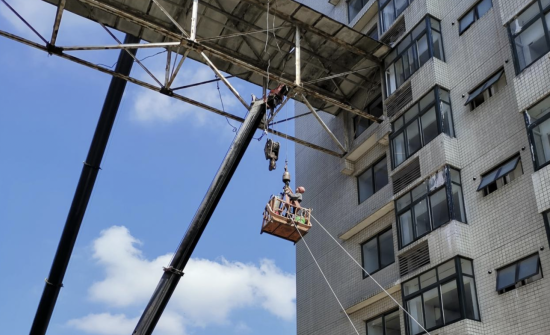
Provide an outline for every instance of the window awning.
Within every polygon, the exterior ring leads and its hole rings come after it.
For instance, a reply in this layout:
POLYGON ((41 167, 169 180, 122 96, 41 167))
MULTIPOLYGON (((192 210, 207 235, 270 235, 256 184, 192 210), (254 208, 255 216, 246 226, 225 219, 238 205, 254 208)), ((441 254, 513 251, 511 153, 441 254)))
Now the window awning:
POLYGON ((521 156, 517 156, 512 159, 506 162, 482 178, 481 182, 477 190, 478 192, 484 188, 488 185, 494 182, 498 179, 514 170, 517 166, 521 156))
POLYGON ((481 94, 492 85, 496 83, 501 77, 504 72, 504 70, 502 69, 490 78, 482 85, 470 94, 465 104, 465 106, 469 104, 470 102, 481 94))

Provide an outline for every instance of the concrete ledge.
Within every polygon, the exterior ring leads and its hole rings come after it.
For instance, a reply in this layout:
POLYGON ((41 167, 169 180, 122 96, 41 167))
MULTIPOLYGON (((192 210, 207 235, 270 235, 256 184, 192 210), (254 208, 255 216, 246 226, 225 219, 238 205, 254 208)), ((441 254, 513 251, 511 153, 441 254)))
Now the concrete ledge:
POLYGON ((385 205, 379 209, 363 220, 346 232, 338 237, 343 240, 347 240, 379 219, 394 209, 394 201, 390 201, 385 205))
MULTIPOLYGON (((388 296, 387 295, 384 291, 379 293, 350 307, 345 310, 348 315, 358 311, 388 296)), ((401 286, 399 281, 398 281, 391 287, 385 290, 390 294, 391 295, 401 290, 401 286)))

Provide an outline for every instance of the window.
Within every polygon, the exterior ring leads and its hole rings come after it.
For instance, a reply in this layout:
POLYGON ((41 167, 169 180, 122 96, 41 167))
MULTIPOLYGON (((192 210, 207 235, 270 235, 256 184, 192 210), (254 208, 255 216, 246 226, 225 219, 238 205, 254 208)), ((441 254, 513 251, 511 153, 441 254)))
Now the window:
POLYGON ((367 33, 368 36, 375 40, 379 40, 378 28, 376 24, 375 24, 373 28, 367 33))
MULTIPOLYGON (((406 309, 428 332, 465 318, 480 321, 479 310, 472 261, 461 257, 456 257, 402 284, 403 301, 406 309)), ((406 317, 406 324, 409 335, 415 335, 423 332, 420 326, 410 317, 406 317)))
POLYGON ((366 278, 369 274, 371 275, 395 262, 393 243, 393 237, 391 228, 388 229, 384 231, 362 244, 362 259, 363 267, 367 272, 367 273, 363 271, 363 278, 366 278))
POLYGON ((405 36, 397 46, 384 60, 386 87, 386 96, 390 96, 397 89, 413 74, 431 58, 434 57, 444 61, 444 55, 439 21, 428 16, 423 20, 413 29, 411 33, 405 36))
POLYGON ((477 191, 483 190, 485 196, 486 196, 514 180, 522 174, 523 174, 520 156, 518 155, 502 164, 501 165, 482 176, 482 179, 477 191))
POLYGON ((434 230, 453 219, 459 221, 466 222, 466 218, 461 185, 460 172, 453 168, 447 166, 416 187, 406 194, 395 201, 396 219, 397 223, 400 249, 410 244, 416 240, 434 230))
POLYGON ((473 110, 483 103, 502 89, 506 85, 506 81, 503 68, 497 72, 497 73, 493 75, 469 94, 469 96, 464 106, 470 104, 471 110, 473 110))
POLYGON ((543 215, 545 227, 546 232, 548 241, 550 244, 550 210, 543 213, 543 215))
POLYGON ((380 20, 382 29, 382 33, 386 32, 399 16, 410 4, 414 0, 378 0, 379 6, 380 20))
POLYGON ((476 4, 472 9, 462 16, 459 20, 459 34, 462 34, 466 30, 477 20, 478 20, 492 8, 492 0, 483 0, 476 4))
POLYGON ((528 66, 539 59, 550 50, 550 3, 546 0, 537 0, 508 24, 508 28, 510 36, 514 57, 516 70, 518 73, 524 70, 528 66))
POLYGON ((498 270, 497 271, 497 292, 500 294, 510 291, 527 284, 542 278, 542 271, 539 256, 539 254, 537 253, 498 270))
POLYGON ((366 200, 375 193, 388 184, 388 173, 386 157, 383 158, 370 167, 360 175, 357 178, 359 198, 359 204, 366 200))
POLYGON ((351 22, 368 2, 368 0, 352 0, 348 2, 348 21, 351 22))
MULTIPOLYGON (((374 123, 374 121, 358 116, 353 117, 354 131, 354 138, 358 137, 369 127, 374 123)), ((368 106, 366 110, 367 113, 379 118, 383 116, 383 104, 382 97, 381 95, 372 101, 368 106)))
POLYGON ((399 313, 398 309, 393 311, 385 314, 370 320, 366 321, 367 335, 401 335, 399 313))
POLYGON ((449 92, 442 88, 436 87, 421 99, 401 116, 392 123, 393 130, 390 136, 393 168, 397 167, 421 148, 430 142, 442 132, 452 137, 454 136, 454 129, 453 125, 449 92))
POLYGON ((525 114, 526 121, 530 142, 533 149, 533 157, 535 170, 538 170, 550 163, 550 96, 549 96, 533 107, 527 110, 525 114))

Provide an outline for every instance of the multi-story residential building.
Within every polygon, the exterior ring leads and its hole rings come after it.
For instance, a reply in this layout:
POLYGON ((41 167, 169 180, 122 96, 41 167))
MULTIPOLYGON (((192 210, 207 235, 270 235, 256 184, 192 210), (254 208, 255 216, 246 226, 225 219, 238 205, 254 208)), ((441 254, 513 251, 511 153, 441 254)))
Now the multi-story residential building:
MULTIPOLYGON (((384 59, 379 92, 362 92, 367 111, 382 118, 382 123, 373 123, 343 112, 322 116, 332 131, 349 146, 348 153, 341 159, 302 147, 296 147, 296 181, 307 188, 303 204, 313 209, 313 215, 365 269, 366 273, 315 223, 305 239, 346 312, 342 310, 303 242, 297 243, 297 335, 338 334, 355 334, 347 315, 361 335, 416 335, 424 331, 375 284, 374 279, 431 334, 511 334, 550 334, 550 278, 543 273, 550 273, 549 222, 550 203, 550 0, 301 0, 301 2, 391 46, 392 50, 384 59)), ((296 119, 296 132, 298 136, 337 150, 336 146, 310 115, 296 119)), ((297 102, 296 114, 307 113, 307 108, 297 102)))

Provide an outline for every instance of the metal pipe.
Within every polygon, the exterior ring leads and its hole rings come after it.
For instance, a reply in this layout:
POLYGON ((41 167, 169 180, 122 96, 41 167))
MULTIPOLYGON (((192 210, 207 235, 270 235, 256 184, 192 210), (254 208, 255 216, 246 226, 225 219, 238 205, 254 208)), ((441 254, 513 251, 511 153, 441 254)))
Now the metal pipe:
POLYGON ((191 34, 190 39, 194 41, 196 40, 197 25, 198 9, 198 0, 193 0, 192 14, 191 27, 191 34))
MULTIPOLYGON (((126 85, 126 81, 119 78, 113 77, 110 84, 86 160, 84 164, 62 234, 42 296, 30 331, 30 335, 41 335, 45 334, 59 294, 74 245, 89 201, 107 144, 126 85)), ((133 64, 133 59, 125 52, 121 50, 115 71, 125 75, 129 75, 133 64)), ((139 42, 139 38, 126 34, 125 43, 139 42)))
POLYGON ((346 150, 329 128, 324 122, 304 95, 302 94, 303 101, 310 110, 321 125, 330 136, 335 143, 342 151, 342 152, 346 153, 346 150))
POLYGON ((90 50, 100 50, 123 49, 129 49, 152 48, 157 48, 173 46, 177 46, 181 44, 181 42, 169 42, 147 43, 125 44, 109 45, 87 46, 69 46, 59 47, 64 51, 69 51, 90 50))
POLYGON ((296 43, 295 52, 295 84, 298 86, 302 86, 301 79, 301 36, 300 29, 296 27, 295 34, 295 45, 296 43))
POLYGON ((55 45, 60 25, 62 17, 66 2, 66 0, 61 0, 58 5, 56 15, 52 32, 52 34, 49 45, 55 45))
POLYGON ((266 106, 263 101, 254 101, 249 111, 209 188, 198 209, 191 223, 168 268, 166 268, 132 335, 151 335, 181 277, 184 269, 194 250, 215 209, 232 177, 240 161, 251 141, 256 130, 260 124, 265 114, 266 106))

